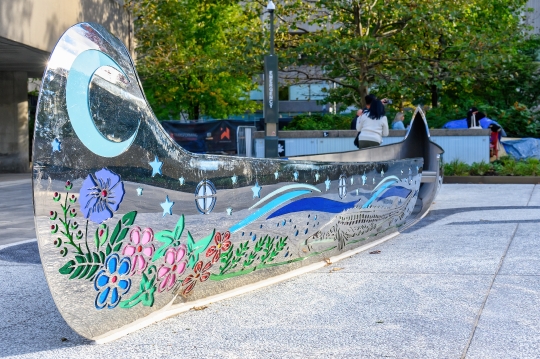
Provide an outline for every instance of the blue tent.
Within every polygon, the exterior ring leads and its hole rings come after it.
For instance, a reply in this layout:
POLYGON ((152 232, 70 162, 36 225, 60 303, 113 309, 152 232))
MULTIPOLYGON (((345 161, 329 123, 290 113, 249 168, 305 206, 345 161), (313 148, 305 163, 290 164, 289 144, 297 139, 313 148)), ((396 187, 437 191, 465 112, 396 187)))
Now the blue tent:
MULTIPOLYGON (((467 123, 466 119, 459 119, 461 120, 456 120, 447 122, 447 123, 442 126, 443 129, 467 129, 467 123)), ((479 121, 480 125, 483 129, 487 129, 490 124, 494 123, 500 126, 497 122, 488 118, 484 118, 479 121)), ((506 134, 504 130, 501 125, 501 136, 506 138, 506 134)))

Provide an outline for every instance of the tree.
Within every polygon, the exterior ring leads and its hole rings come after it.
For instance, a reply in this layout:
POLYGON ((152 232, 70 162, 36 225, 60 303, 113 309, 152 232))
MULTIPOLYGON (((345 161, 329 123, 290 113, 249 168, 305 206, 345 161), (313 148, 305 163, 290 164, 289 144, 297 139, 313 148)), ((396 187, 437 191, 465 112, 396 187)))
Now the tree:
POLYGON ((438 106, 440 92, 450 88, 469 88, 478 80, 488 75, 495 65, 510 61, 515 54, 516 41, 522 36, 523 25, 520 21, 526 0, 458 0, 448 1, 426 0, 319 0, 284 0, 281 12, 285 14, 280 46, 286 56, 285 71, 298 81, 305 82, 316 80, 337 83, 339 87, 330 90, 327 100, 364 106, 364 96, 371 90, 400 97, 419 97, 428 94, 433 106, 438 106))
POLYGON ((144 86, 145 93, 157 116, 162 119, 177 118, 180 113, 187 113, 190 119, 198 119, 202 114, 219 118, 256 109, 257 103, 249 100, 249 91, 255 88, 254 76, 262 72, 262 61, 261 50, 262 28, 258 8, 251 5, 241 6, 237 1, 223 0, 218 2, 209 0, 132 0, 126 5, 133 15, 135 28, 136 45, 136 66, 144 86))

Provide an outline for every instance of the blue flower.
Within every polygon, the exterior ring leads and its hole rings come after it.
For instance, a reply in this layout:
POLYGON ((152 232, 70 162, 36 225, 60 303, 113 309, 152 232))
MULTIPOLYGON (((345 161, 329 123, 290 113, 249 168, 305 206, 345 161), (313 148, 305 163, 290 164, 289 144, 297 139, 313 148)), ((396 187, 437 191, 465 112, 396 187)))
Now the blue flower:
POLYGON ((125 192, 123 183, 120 178, 120 176, 105 168, 95 172, 95 175, 89 174, 84 181, 81 187, 79 201, 80 201, 81 211, 85 217, 99 224, 112 217, 115 211, 117 211, 123 199, 125 192))
POLYGON ((120 259, 116 253, 107 257, 105 261, 105 269, 102 269, 96 276, 94 280, 94 289, 100 293, 96 296, 95 305, 96 309, 102 309, 107 306, 109 309, 113 309, 119 304, 122 295, 126 294, 130 290, 131 284, 131 279, 126 278, 130 271, 130 259, 127 257, 120 259))

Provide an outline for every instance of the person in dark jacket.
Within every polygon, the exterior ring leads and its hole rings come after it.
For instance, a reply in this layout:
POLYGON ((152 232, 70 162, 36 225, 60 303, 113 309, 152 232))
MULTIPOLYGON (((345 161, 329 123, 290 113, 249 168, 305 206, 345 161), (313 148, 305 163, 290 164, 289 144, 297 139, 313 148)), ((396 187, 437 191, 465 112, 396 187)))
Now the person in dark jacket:
MULTIPOLYGON (((467 127, 470 128, 471 128, 472 124, 472 117, 478 113, 478 109, 475 107, 471 107, 467 113, 467 127)), ((479 122, 477 120, 475 126, 478 126, 479 122)))

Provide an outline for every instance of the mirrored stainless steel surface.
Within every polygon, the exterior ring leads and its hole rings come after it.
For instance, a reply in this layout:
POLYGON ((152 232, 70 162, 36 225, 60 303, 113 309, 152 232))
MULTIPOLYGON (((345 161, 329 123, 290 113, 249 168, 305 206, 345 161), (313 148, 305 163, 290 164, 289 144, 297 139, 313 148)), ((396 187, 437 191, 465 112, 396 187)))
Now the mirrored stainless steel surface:
POLYGON ((87 338, 102 337, 131 325, 168 305, 190 302, 257 282, 325 259, 397 231, 428 208, 440 182, 422 182, 422 171, 429 169, 439 177, 440 157, 433 157, 434 149, 419 121, 415 121, 403 146, 394 148, 387 146, 335 156, 307 157, 287 160, 193 154, 185 151, 172 140, 157 121, 145 98, 132 61, 122 43, 98 24, 82 23, 71 27, 60 39, 52 54, 43 78, 35 124, 33 185, 36 229, 43 266, 51 292, 61 314, 73 329, 87 338))

